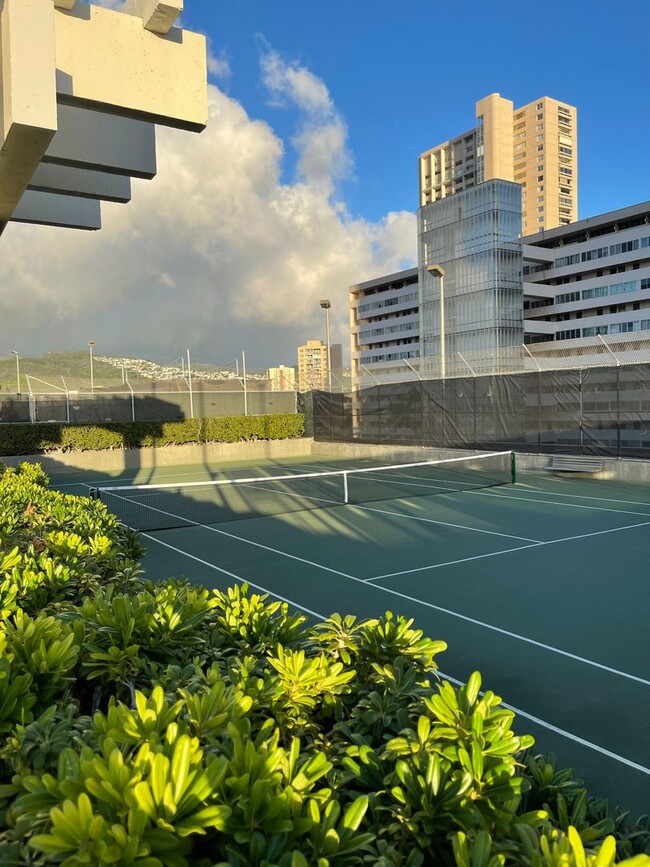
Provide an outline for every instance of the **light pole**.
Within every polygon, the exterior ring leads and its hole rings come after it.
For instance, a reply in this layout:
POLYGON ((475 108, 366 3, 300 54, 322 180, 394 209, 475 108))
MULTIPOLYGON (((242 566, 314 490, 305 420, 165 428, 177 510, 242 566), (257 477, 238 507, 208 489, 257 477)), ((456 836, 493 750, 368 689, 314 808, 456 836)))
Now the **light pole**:
POLYGON ((20 372, 19 355, 18 351, 10 350, 10 353, 15 356, 16 360, 16 371, 17 391, 17 395, 21 393, 20 390, 20 372))
POLYGON ((330 333, 329 316, 329 311, 331 307, 331 303, 329 299, 322 299, 320 302, 320 307, 325 310, 326 322, 326 335, 327 355, 328 383, 329 391, 331 394, 332 388, 331 357, 330 333))
POLYGON ((88 343, 89 350, 90 370, 90 381, 91 393, 94 393, 94 382, 93 359, 93 348, 95 345, 95 341, 90 340, 88 343))
POLYGON ((444 284, 445 270, 439 263, 434 263, 427 266, 427 270, 431 276, 439 278, 440 294, 440 344, 441 366, 441 379, 446 379, 446 349, 445 316, 444 284))

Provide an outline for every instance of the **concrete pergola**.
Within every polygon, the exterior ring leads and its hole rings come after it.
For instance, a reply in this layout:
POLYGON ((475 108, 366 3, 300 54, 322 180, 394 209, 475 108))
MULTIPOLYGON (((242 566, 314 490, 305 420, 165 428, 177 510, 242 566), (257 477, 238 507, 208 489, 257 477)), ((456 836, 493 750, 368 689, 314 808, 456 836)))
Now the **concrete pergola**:
POLYGON ((156 173, 155 124, 199 132, 207 125, 207 72, 205 36, 173 26, 183 7, 183 0, 126 0, 118 11, 70 0, 0 0, 0 235, 10 221, 86 229, 101 228, 101 201, 128 202, 131 197, 131 177, 152 179, 156 173))

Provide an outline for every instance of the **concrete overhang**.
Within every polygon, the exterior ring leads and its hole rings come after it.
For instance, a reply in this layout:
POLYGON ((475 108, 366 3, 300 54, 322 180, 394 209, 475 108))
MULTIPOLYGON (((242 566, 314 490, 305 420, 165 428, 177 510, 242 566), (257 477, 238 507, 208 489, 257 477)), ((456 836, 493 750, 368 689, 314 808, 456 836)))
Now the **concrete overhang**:
POLYGON ((522 246, 523 257, 524 261, 529 261, 537 263, 544 263, 553 264, 557 254, 556 250, 549 249, 530 244, 523 243, 522 246))
POLYGON ((205 37, 173 26, 184 5, 182 0, 128 0, 120 12, 69 0, 0 0, 0 234, 10 220, 83 228, 99 228, 98 207, 101 200, 125 202, 130 199, 130 177, 151 178, 156 174, 155 123, 198 132, 207 124, 207 69, 205 37))

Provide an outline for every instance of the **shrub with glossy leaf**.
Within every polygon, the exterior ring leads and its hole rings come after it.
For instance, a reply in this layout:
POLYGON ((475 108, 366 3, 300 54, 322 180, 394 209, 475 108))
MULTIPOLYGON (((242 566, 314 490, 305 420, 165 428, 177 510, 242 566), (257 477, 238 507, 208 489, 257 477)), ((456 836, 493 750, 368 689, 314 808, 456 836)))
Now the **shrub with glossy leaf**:
POLYGON ((42 471, 27 466, 0 478, 5 497, 0 515, 0 730, 5 737, 0 752, 0 863, 10 865, 137 865, 141 867, 343 867, 347 865, 483 867, 609 867, 625 856, 637 867, 648 842, 647 827, 591 799, 569 771, 558 770, 553 761, 524 755, 533 739, 513 734, 514 716, 475 674, 458 690, 437 676, 437 657, 446 644, 426 638, 408 619, 390 614, 370 622, 337 615, 313 627, 285 604, 252 594, 243 586, 213 592, 172 579, 154 585, 138 574, 139 541, 98 504, 49 492, 42 471))

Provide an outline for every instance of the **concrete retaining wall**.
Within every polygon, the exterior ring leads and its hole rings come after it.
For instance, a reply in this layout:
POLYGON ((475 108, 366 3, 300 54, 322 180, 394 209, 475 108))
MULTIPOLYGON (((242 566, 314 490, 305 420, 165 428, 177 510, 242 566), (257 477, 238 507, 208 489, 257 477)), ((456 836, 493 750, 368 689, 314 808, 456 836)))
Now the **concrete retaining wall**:
POLYGON ((243 461, 306 456, 311 456, 312 440, 305 438, 295 439, 231 443, 195 444, 149 448, 76 452, 53 451, 46 454, 9 457, 0 456, 0 460, 8 466, 16 466, 25 461, 41 464, 49 475, 73 470, 84 470, 100 472, 119 472, 123 470, 167 466, 178 466, 231 461, 243 461))

